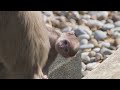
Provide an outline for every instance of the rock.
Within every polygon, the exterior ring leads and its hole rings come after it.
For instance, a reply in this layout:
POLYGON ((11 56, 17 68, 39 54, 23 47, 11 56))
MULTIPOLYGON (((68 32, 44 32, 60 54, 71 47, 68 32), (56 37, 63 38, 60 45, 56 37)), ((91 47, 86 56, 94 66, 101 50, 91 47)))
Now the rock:
POLYGON ((113 32, 120 32, 120 27, 116 27, 110 30, 113 32))
POLYGON ((114 38, 108 38, 104 41, 110 43, 111 45, 115 43, 115 42, 114 38))
POLYGON ((83 77, 89 73, 86 71, 82 71, 82 73, 83 77))
POLYGON ((120 48, 116 51, 105 60, 94 70, 92 71, 84 77, 81 79, 120 79, 120 48))
POLYGON ((109 42, 101 42, 100 45, 108 48, 111 46, 109 42))
POLYGON ((115 24, 115 27, 120 27, 120 21, 117 21, 113 24, 115 24))
POLYGON ((90 57, 90 63, 95 62, 96 57, 90 57))
POLYGON ((107 11, 90 11, 89 14, 93 16, 94 16, 99 20, 107 19, 109 14, 109 12, 107 11))
POLYGON ((120 15, 117 14, 113 14, 112 19, 115 23, 115 21, 120 21, 120 15))
POLYGON ((89 54, 90 57, 92 57, 96 56, 96 52, 95 51, 91 51, 89 54))
POLYGON ((83 49, 83 52, 89 52, 93 49, 89 48, 85 48, 87 49, 83 49))
POLYGON ((89 63, 86 65, 86 69, 90 71, 96 68, 100 63, 96 62, 91 62, 93 63, 89 63))
POLYGON ((108 55, 112 54, 112 51, 111 50, 104 47, 103 48, 102 47, 100 51, 102 55, 108 55))
POLYGON ((110 23, 106 24, 105 23, 102 27, 102 30, 106 30, 104 31, 109 30, 115 27, 114 26, 114 25, 110 23))
POLYGON ((80 14, 86 14, 90 11, 79 11, 80 14))
POLYGON ((87 63, 91 62, 90 61, 90 57, 85 53, 81 53, 81 56, 82 62, 87 63))
POLYGON ((75 34, 78 38, 79 35, 87 34, 84 29, 78 28, 76 29, 74 29, 75 34))
POLYGON ((78 53, 75 57, 71 58, 70 58, 67 60, 61 56, 59 54, 58 56, 55 61, 54 63, 53 61, 53 63, 50 67, 48 74, 48 78, 51 79, 81 79, 83 76, 81 72, 81 65, 80 54, 78 53))
POLYGON ((99 46, 98 45, 98 43, 96 39, 95 38, 91 38, 90 41, 93 45, 94 44, 95 47, 99 46))
POLYGON ((83 71, 87 70, 86 69, 86 66, 82 61, 81 63, 83 71))
POLYGON ((108 20, 107 18, 106 23, 110 23, 113 24, 114 23, 113 20, 109 19, 108 20))
POLYGON ((42 11, 44 15, 46 15, 47 17, 51 16, 55 16, 54 15, 52 11, 42 11))
POLYGON ((103 59, 103 58, 102 54, 98 53, 96 53, 96 59, 95 60, 96 62, 103 59))
POLYGON ((114 38, 119 38, 120 37, 120 33, 118 32, 114 32, 113 35, 114 38))
MULTIPOLYGON (((92 35, 92 31, 89 29, 90 28, 84 25, 80 25, 77 27, 75 28, 81 31, 79 32, 83 32, 85 33, 81 33, 84 34, 92 35)), ((81 35, 82 34, 80 34, 80 35, 81 35)))
POLYGON ((83 34, 79 36, 78 35, 79 40, 86 39, 88 39, 89 41, 90 37, 88 34, 83 34))
POLYGON ((79 15, 78 11, 72 11, 72 13, 78 20, 80 17, 80 13, 79 15))
POLYGON ((103 23, 97 20, 88 20, 87 24, 85 24, 91 28, 95 27, 100 28, 104 25, 103 23))
POLYGON ((78 25, 83 25, 88 23, 89 22, 85 19, 78 19, 78 25))
POLYGON ((98 31, 95 31, 94 35, 95 39, 100 40, 105 40, 103 39, 107 38, 107 34, 104 32, 100 30, 96 30, 98 31))
POLYGON ((89 48, 87 49, 92 48, 95 46, 92 44, 89 44, 85 45, 80 45, 80 49, 86 49, 89 48))
POLYGON ((120 37, 115 39, 115 43, 116 45, 120 45, 120 37))
POLYGON ((57 21, 58 20, 61 22, 66 22, 66 17, 64 16, 57 16, 55 17, 57 21))
POLYGON ((81 16, 81 19, 90 19, 91 17, 91 16, 87 14, 83 14, 85 15, 81 16))
POLYGON ((62 32, 69 32, 73 29, 70 27, 64 27, 66 28, 62 29, 62 32))
POLYGON ((95 48, 92 50, 96 52, 96 53, 100 51, 100 48, 95 48))
POLYGON ((99 21, 100 20, 107 19, 109 14, 108 11, 100 11, 97 13, 97 17, 99 21))
POLYGON ((88 44, 88 40, 87 39, 83 39, 80 41, 80 45, 84 45, 88 44))

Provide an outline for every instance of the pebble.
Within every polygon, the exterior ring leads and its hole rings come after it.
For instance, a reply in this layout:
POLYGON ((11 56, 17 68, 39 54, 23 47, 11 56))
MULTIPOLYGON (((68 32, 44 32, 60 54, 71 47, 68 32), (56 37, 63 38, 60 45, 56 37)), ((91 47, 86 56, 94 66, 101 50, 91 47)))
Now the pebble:
POLYGON ((94 36, 96 40, 102 40, 106 38, 107 38, 107 34, 104 32, 100 30, 96 30, 98 31, 95 31, 94 36))
POLYGON ((119 21, 120 19, 120 15, 116 14, 113 14, 112 19, 114 22, 117 21, 119 21))
POLYGON ((98 43, 96 39, 95 38, 91 38, 90 43, 91 41, 92 45, 93 43, 96 48, 98 45, 98 43))
POLYGON ((87 24, 85 24, 91 28, 94 27, 101 28, 104 24, 101 22, 97 20, 88 20, 87 24))
POLYGON ((97 54, 100 50, 100 48, 94 48, 93 51, 95 51, 97 54))
POLYGON ((90 63, 93 62, 95 62, 96 57, 90 57, 90 63))
POLYGON ((111 46, 109 42, 101 42, 100 45, 108 48, 111 46))
POLYGON ((83 52, 85 53, 81 53, 81 56, 82 62, 87 63, 91 62, 90 61, 90 58, 87 53, 83 52))
POLYGON ((75 34, 78 38, 78 36, 83 34, 87 34, 84 29, 78 28, 76 29, 74 29, 75 34))
POLYGON ((120 48, 120 45, 117 45, 117 49, 120 48))
POLYGON ((88 40, 87 39, 83 39, 80 41, 80 45, 83 45, 88 44, 88 40))
POLYGON ((79 35, 78 37, 80 40, 85 39, 89 40, 90 38, 91 37, 87 34, 81 34, 83 35, 79 35))
POLYGON ((97 13, 97 17, 99 21, 100 20, 107 19, 109 14, 108 11, 100 11, 97 13))
POLYGON ((120 27, 116 27, 112 29, 111 28, 112 32, 117 32, 115 31, 120 32, 120 27))
POLYGON ((76 18, 80 18, 80 13, 79 15, 78 11, 72 11, 73 15, 75 15, 76 18))
POLYGON ((115 27, 120 27, 120 21, 117 21, 113 24, 115 24, 115 27))
POLYGON ((112 36, 115 38, 119 38, 120 37, 120 33, 116 32, 114 32, 112 36))
MULTIPOLYGON (((88 35, 92 35, 92 32, 89 27, 88 27, 84 25, 80 25, 79 24, 78 29, 82 30, 88 34, 88 35)), ((84 34, 85 34, 85 33, 84 32, 84 34)))
POLYGON ((120 45, 120 37, 115 39, 115 43, 116 45, 120 45))
POLYGON ((95 46, 92 44, 88 44, 86 45, 80 45, 80 49, 86 49, 93 48, 95 46))
POLYGON ((113 20, 109 19, 108 20, 107 18, 106 23, 110 23, 113 24, 114 23, 113 20))
POLYGON ((86 66, 82 61, 81 63, 83 71, 87 70, 86 69, 86 66))
POLYGON ((81 16, 81 19, 90 19, 91 17, 91 16, 87 14, 83 14, 85 15, 81 16))
POLYGON ((107 31, 105 30, 109 30, 115 27, 113 24, 109 23, 105 24, 104 24, 102 28, 102 30, 107 31))
POLYGON ((102 55, 108 55, 112 54, 112 51, 110 49, 103 47, 103 49, 102 47, 100 51, 102 55))
POLYGON ((103 59, 103 58, 102 54, 98 53, 96 53, 96 59, 95 60, 96 62, 103 59))
POLYGON ((86 69, 90 71, 96 68, 100 63, 98 62, 91 62, 93 63, 89 63, 86 65, 86 69))
POLYGON ((66 28, 62 29, 62 32, 69 32, 73 29, 70 27, 64 27, 66 28))
POLYGON ((92 57, 96 56, 96 52, 95 51, 91 51, 89 54, 90 57, 92 57))
POLYGON ((49 17, 50 16, 54 16, 53 12, 49 11, 42 11, 44 15, 45 15, 49 17))

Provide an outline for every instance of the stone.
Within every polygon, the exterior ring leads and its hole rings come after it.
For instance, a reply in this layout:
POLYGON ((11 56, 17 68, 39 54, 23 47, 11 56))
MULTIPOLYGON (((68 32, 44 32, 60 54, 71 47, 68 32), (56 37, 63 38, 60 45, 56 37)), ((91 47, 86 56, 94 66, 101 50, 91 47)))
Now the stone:
POLYGON ((91 62, 93 63, 89 63, 86 65, 86 69, 90 71, 96 68, 100 63, 96 62, 91 62))
POLYGON ((80 53, 79 53, 74 57, 70 58, 67 60, 61 56, 59 54, 56 59, 50 67, 48 74, 48 78, 51 79, 81 79, 83 76, 81 70, 81 66, 82 68, 81 64, 80 53))
POLYGON ((90 20, 92 19, 88 20, 87 24, 85 24, 91 28, 94 27, 101 28, 104 24, 101 22, 97 20, 90 20))
POLYGON ((105 40, 103 39, 107 38, 107 34, 104 32, 100 30, 96 30, 98 31, 95 31, 94 35, 95 39, 100 40, 105 40))
POLYGON ((93 70, 88 74, 84 77, 81 79, 120 79, 120 48, 116 51, 105 60, 98 66, 97 67, 95 70, 93 70))
POLYGON ((96 53, 96 59, 95 60, 96 62, 102 60, 103 58, 102 54, 98 53, 96 53))
POLYGON ((108 24, 105 24, 102 26, 102 30, 107 31, 105 30, 109 30, 115 27, 113 24, 110 23, 106 23, 108 24))
POLYGON ((95 46, 92 44, 87 44, 83 45, 80 45, 80 49, 86 49, 89 48, 87 49, 92 48, 95 46))
POLYGON ((92 50, 96 52, 96 53, 100 51, 100 48, 95 48, 92 50))
POLYGON ((102 47, 100 51, 101 54, 104 55, 111 55, 112 54, 112 50, 108 49, 109 48, 102 47))
POLYGON ((82 61, 81 63, 83 71, 87 70, 86 69, 86 66, 82 61))
POLYGON ((79 40, 86 39, 88 39, 89 41, 90 37, 88 34, 83 34, 79 36, 78 35, 79 40))
POLYGON ((117 21, 113 24, 115 24, 115 27, 120 27, 120 21, 117 21))
POLYGON ((95 51, 91 51, 89 54, 90 57, 92 57, 96 56, 96 52, 95 51))
POLYGON ((81 53, 81 56, 82 62, 87 63, 91 62, 90 61, 90 58, 87 53, 81 53))
POLYGON ((108 48, 111 46, 109 42, 104 42, 104 41, 100 43, 100 45, 108 48))
POLYGON ((83 39, 80 41, 80 45, 84 45, 88 44, 88 40, 87 39, 83 39))

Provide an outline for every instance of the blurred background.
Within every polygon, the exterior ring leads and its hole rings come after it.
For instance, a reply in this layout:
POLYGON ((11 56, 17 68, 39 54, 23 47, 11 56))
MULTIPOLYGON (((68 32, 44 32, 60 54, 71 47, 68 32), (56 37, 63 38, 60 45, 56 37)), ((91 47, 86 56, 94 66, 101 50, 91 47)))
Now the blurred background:
POLYGON ((60 30, 61 32, 65 32, 74 31, 76 36, 79 38, 80 44, 80 48, 82 52, 81 55, 82 63, 82 72, 83 76, 87 75, 90 71, 94 69, 110 55, 116 50, 120 47, 120 12, 118 11, 42 11, 42 12, 44 16, 44 21, 47 23, 45 24, 50 26, 55 30, 60 30))

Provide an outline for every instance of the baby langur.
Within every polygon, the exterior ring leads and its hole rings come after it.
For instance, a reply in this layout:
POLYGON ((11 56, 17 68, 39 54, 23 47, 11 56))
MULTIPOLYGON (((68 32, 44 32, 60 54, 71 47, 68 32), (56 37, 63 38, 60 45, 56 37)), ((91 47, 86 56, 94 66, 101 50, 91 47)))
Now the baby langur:
POLYGON ((49 39, 51 47, 48 58, 47 62, 44 68, 43 67, 43 71, 47 76, 49 67, 50 66, 53 61, 54 61, 57 56, 58 53, 62 56, 66 58, 72 57, 75 56, 79 49, 80 43, 78 39, 75 35, 74 32, 67 32, 63 33, 59 31, 59 32, 54 30, 50 27, 49 26, 47 30, 48 30, 49 39))

